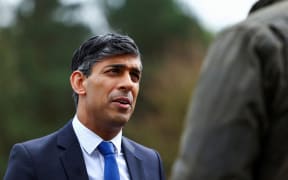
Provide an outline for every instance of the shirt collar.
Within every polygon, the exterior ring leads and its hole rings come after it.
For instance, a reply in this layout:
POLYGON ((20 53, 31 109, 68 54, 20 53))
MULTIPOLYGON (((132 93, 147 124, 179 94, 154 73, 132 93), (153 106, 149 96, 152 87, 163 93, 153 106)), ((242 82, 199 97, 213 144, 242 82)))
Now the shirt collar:
MULTIPOLYGON (((76 114, 73 119, 72 124, 74 130, 80 144, 84 149, 90 156, 97 147, 103 140, 103 139, 85 126, 81 123, 76 114)), ((116 149, 117 154, 120 155, 121 151, 122 129, 114 138, 110 140, 114 145, 116 149)))

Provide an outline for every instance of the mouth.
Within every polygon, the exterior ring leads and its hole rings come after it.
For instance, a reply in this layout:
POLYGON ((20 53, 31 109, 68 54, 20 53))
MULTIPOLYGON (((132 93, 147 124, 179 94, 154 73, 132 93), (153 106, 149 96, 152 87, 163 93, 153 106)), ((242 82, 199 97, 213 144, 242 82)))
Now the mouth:
POLYGON ((115 98, 112 102, 117 103, 121 106, 123 107, 132 106, 132 100, 127 97, 117 97, 119 98, 115 98))

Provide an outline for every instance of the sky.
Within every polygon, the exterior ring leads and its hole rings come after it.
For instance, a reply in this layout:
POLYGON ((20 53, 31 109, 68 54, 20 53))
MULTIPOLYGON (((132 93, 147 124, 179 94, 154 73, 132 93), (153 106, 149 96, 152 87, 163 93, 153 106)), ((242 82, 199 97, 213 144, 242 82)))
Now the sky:
MULTIPOLYGON (((224 28, 232 25, 245 19, 250 8, 257 0, 176 0, 182 4, 187 13, 195 15, 199 20, 202 25, 208 30, 212 32, 217 32, 224 28)), ((14 17, 8 11, 7 5, 13 7, 23 0, 0 0, 0 14, 1 18, 0 25, 6 24, 14 17), (5 3, 6 7, 4 5, 5 3)), ((84 2, 91 2, 91 0, 60 0, 65 1, 75 2, 79 1, 84 2)), ((84 12, 89 12, 89 11, 90 4, 87 10, 86 8, 84 12)), ((91 17, 91 13, 90 15, 86 13, 86 15, 91 17)), ((95 11, 90 11, 91 12, 96 12, 95 11)), ((99 15, 95 14, 99 17, 99 15)))
POLYGON ((196 15, 200 21, 201 24, 207 29, 211 31, 215 32, 219 31, 224 28, 232 25, 245 19, 249 10, 251 7, 257 0, 178 0, 179 2, 187 4, 188 9, 196 15))

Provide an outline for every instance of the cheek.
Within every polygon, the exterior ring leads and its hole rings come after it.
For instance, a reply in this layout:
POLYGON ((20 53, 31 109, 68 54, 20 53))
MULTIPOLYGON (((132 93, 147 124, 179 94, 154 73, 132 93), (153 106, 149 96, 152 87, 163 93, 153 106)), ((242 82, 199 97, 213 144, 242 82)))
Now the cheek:
POLYGON ((135 87, 133 91, 134 100, 136 103, 137 96, 138 98, 139 90, 139 86, 138 86, 136 87, 135 87))
POLYGON ((99 98, 103 99, 108 98, 109 100, 109 96, 117 89, 117 87, 111 80, 110 82, 109 80, 105 82, 98 86, 97 88, 99 91, 99 96, 100 96, 99 98))
POLYGON ((101 80, 97 79, 96 79, 92 81, 91 80, 87 87, 88 89, 88 96, 90 92, 90 96, 94 96, 94 98, 101 99, 102 99, 106 96, 104 95, 107 94, 108 88, 107 84, 105 84, 105 82, 101 80))

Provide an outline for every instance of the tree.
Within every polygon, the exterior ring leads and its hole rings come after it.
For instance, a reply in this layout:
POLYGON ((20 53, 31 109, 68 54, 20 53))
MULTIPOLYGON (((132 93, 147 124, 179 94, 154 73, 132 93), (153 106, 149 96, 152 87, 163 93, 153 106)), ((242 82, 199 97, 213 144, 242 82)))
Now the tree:
POLYGON ((139 44, 141 49, 144 54, 157 54, 157 52, 161 52, 165 46, 175 39, 185 40, 194 37, 204 40, 204 31, 195 18, 184 13, 184 11, 172 0, 133 0, 124 0, 120 1, 104 0, 103 2, 105 9, 107 19, 112 29, 125 33, 127 33, 136 39, 139 44))
POLYGON ((0 53, 2 65, 0 67, 1 85, 0 92, 1 96, 0 107, 1 108, 0 119, 1 140, 0 153, 4 154, 0 160, 0 176, 4 172, 6 163, 8 160, 8 153, 14 143, 43 135, 49 132, 63 124, 73 115, 73 111, 72 91, 69 84, 70 63, 74 49, 91 33, 87 27, 78 23, 67 23, 60 21, 61 17, 57 17, 56 10, 60 10, 72 11, 76 9, 77 5, 69 7, 64 7, 56 0, 31 0, 29 1, 23 1, 16 11, 16 22, 9 26, 0 30, 0 53))

